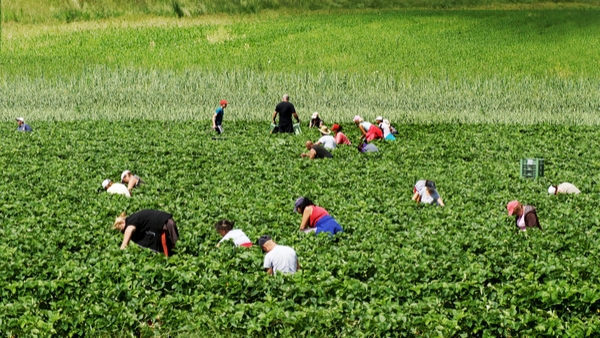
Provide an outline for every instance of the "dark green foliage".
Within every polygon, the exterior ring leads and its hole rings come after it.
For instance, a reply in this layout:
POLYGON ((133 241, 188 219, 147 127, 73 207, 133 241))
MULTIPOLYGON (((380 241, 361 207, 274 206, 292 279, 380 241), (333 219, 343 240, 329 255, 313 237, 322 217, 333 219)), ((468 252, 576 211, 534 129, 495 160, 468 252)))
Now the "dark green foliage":
MULTIPOLYGON (((354 147, 339 147, 333 160, 312 161, 298 157, 307 138, 316 139, 316 131, 308 130, 301 136, 267 135, 268 121, 263 124, 225 123, 227 140, 212 141, 205 122, 157 122, 136 120, 128 122, 35 123, 33 134, 16 133, 6 123, 0 133, 0 238, 0 332, 5 336, 165 336, 334 336, 517 337, 596 336, 600 331, 598 313, 600 308, 598 186, 598 131, 593 127, 478 125, 397 125, 401 135, 396 143, 380 143, 381 157, 369 158, 359 155, 354 147), (118 249, 123 235, 110 229, 115 217, 122 211, 133 212, 145 207, 172 212, 182 235, 175 256, 169 259, 132 245, 124 251, 118 249), (230 245, 214 248, 219 238, 212 225, 222 217, 232 220, 253 239, 269 232, 277 242, 296 248, 303 270, 292 276, 266 276, 262 269, 263 256, 258 248, 238 249, 230 245), (299 215, 291 213, 294 199, 301 195, 311 196, 340 222, 346 232, 333 239, 298 233, 299 215), (506 216, 505 203, 514 198, 536 206, 544 230, 515 234, 514 219, 506 216), (95 192, 104 177, 117 179, 123 169, 130 169, 148 182, 129 199, 95 192), (416 206, 410 200, 412 185, 421 177, 435 180, 447 207, 416 206), (537 180, 518 179, 519 158, 542 157, 546 160, 545 177, 537 180), (569 180, 584 191, 580 196, 550 196, 546 192, 547 185, 569 180)), ((355 142, 358 135, 352 124, 343 122, 347 135, 355 142)))

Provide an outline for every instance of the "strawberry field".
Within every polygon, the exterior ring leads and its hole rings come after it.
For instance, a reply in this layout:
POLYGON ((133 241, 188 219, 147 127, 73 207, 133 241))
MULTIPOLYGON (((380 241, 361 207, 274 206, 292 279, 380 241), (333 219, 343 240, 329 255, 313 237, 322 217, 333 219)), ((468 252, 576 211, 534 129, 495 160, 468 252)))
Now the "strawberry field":
MULTIPOLYGON (((499 10, 481 0, 477 10, 462 8, 472 2, 451 2, 460 9, 394 10, 396 1, 304 1, 79 1, 21 1, 3 3, 0 59, 0 336, 9 337, 501 337, 595 337, 600 334, 599 180, 600 14, 596 2, 506 5, 499 10), (331 161, 300 158, 306 140, 318 140, 318 132, 305 127, 313 111, 318 111, 329 127, 338 122, 355 144, 360 133, 351 121, 356 113, 370 121, 382 114, 399 130, 396 142, 378 143, 380 154, 359 154, 355 147, 338 146, 331 161), (173 214, 181 235, 174 256, 168 258, 133 245, 120 251, 123 234, 111 228, 117 214, 155 208, 173 214), (265 233, 296 250, 302 270, 293 275, 268 276, 263 270, 263 254, 257 246, 247 249, 221 244, 213 224, 224 217, 234 221, 253 241, 265 233), (292 212, 294 200, 305 195, 329 211, 345 230, 333 238, 298 232, 300 215, 292 212), (304 125, 303 135, 269 135, 270 116, 283 93, 289 93, 304 125), (507 216, 506 203, 515 199, 535 206, 543 229, 517 233, 514 218, 507 216), (130 198, 97 191, 104 178, 118 179, 126 168, 146 181, 130 198), (446 207, 421 206, 411 201, 413 184, 420 179, 434 179, 446 207), (519 159, 545 158, 545 175, 535 180, 519 178, 519 159), (230 101, 224 116, 225 139, 213 139, 210 120, 221 98, 230 101), (583 194, 549 196, 547 186, 571 181, 583 194), (16 133, 15 117, 23 116, 35 132, 16 133)), ((425 1, 426 8, 447 8, 445 1, 425 1)))
MULTIPOLYGON (((172 336, 397 336, 454 337, 595 336, 600 332, 599 247, 598 186, 600 163, 595 157, 600 135, 596 128, 583 126, 471 124, 398 125, 399 139, 394 143, 379 143, 381 154, 364 157, 353 147, 338 147, 332 160, 309 161, 300 157, 305 139, 317 139, 316 131, 305 129, 303 135, 268 135, 268 123, 225 122, 226 140, 213 140, 206 131, 208 122, 167 122, 135 120, 117 123, 101 121, 35 123, 33 133, 14 133, 12 124, 4 124, 0 133, 2 177, 0 181, 0 329, 3 336, 167 337, 172 336), (119 250, 122 235, 110 227, 120 211, 134 212, 147 207, 172 212, 181 232, 176 255, 168 258, 134 246, 119 250), (297 251, 302 270, 291 276, 268 276, 262 269, 263 255, 258 248, 214 247, 220 238, 212 226, 220 218, 232 219, 253 240, 266 233, 297 251), (337 219, 346 231, 333 239, 297 232, 300 216, 292 213, 293 201, 300 195, 309 196, 337 219), (515 198, 536 206, 543 229, 516 234, 514 219, 506 215, 505 203, 515 198), (104 177, 117 179, 124 168, 138 174, 148 183, 134 191, 133 199, 96 192, 104 177), (410 199, 416 179, 434 179, 447 207, 416 206, 410 199), (519 158, 540 156, 546 160, 545 176, 537 180, 519 179, 519 158), (574 183, 584 192, 577 196, 549 196, 547 186, 565 181, 574 183)), ((341 121, 352 141, 358 140, 358 130, 346 121, 341 121)))

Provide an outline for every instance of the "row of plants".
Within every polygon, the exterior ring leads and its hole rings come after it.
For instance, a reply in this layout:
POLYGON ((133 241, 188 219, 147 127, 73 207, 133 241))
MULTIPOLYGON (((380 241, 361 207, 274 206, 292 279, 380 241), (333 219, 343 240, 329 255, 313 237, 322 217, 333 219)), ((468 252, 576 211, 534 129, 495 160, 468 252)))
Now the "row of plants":
MULTIPOLYGON (((133 121, 38 122, 33 133, 17 133, 6 122, 0 132, 0 163, 4 169, 0 184, 0 332, 6 336, 293 336, 455 336, 459 337, 594 336, 599 332, 598 249, 598 161, 593 159, 599 132, 594 127, 551 125, 519 125, 399 124, 399 140, 378 144, 381 154, 363 157, 353 146, 336 148, 333 160, 311 161, 300 157, 305 139, 317 139, 318 132, 306 129, 302 135, 269 135, 268 124, 226 121, 225 140, 214 140, 205 131, 208 121, 133 121), (173 213, 181 234, 176 256, 166 258, 135 246, 118 250, 122 235, 110 227, 121 211, 134 212, 148 207, 173 213), (266 233, 297 251, 302 269, 293 276, 267 276, 262 269, 263 256, 258 248, 237 249, 230 245, 215 248, 219 236, 211 225, 223 218, 233 219, 253 240, 266 233), (329 210, 345 229, 334 238, 299 233, 299 215, 292 213, 293 200, 304 194, 329 210), (515 198, 536 206, 544 231, 515 232, 514 219, 506 216, 505 203, 515 198), (117 179, 123 169, 130 169, 148 182, 128 198, 96 192, 104 177, 117 179), (447 207, 416 206, 410 199, 413 183, 422 178, 434 179, 447 207), (537 180, 519 179, 519 160, 524 157, 543 157, 546 161, 545 176, 537 180), (574 183, 584 192, 577 196, 549 196, 546 186, 565 181, 574 183)), ((352 141, 358 140, 358 130, 345 122, 341 121, 352 141)))

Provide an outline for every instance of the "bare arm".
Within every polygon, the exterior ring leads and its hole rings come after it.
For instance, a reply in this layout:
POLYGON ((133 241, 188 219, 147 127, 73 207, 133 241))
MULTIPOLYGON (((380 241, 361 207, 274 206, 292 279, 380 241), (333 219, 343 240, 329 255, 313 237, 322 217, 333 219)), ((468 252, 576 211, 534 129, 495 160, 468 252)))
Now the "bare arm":
POLYGON ((273 268, 269 268, 268 270, 267 268, 267 272, 269 275, 273 275, 273 268))
POLYGON ((437 202, 439 206, 443 207, 445 206, 441 197, 439 198, 438 198, 437 202))
POLYGON ((316 151, 313 149, 311 149, 308 155, 308 156, 312 161, 316 156, 316 151))
POLYGON ((361 139, 365 137, 366 137, 367 132, 366 131, 363 126, 359 124, 358 126, 360 131, 361 131, 362 134, 361 139))
POLYGON ((272 118, 273 123, 277 122, 276 121, 276 117, 278 113, 276 112, 278 111, 274 111, 272 118))
POLYGON ((297 262, 296 266, 296 270, 300 270, 301 268, 297 259, 296 264, 297 262))
POLYGON ((128 183, 128 189, 131 193, 131 191, 135 186, 137 184, 138 180, 136 177, 131 176, 128 183))
POLYGON ((132 225, 126 226, 126 229, 125 229, 123 241, 120 248, 122 250, 126 248, 131 238, 132 234, 136 231, 136 227, 132 225))
POLYGON ((214 114, 212 120, 212 126, 214 130, 216 127, 216 120, 217 114, 214 114))
POLYGON ((300 124, 300 120, 296 112, 294 112, 293 115, 295 118, 298 124, 299 122, 300 124))
POLYGON ((309 221, 310 215, 311 215, 313 210, 312 206, 307 206, 304 210, 301 223, 300 226, 300 230, 302 230, 306 229, 309 225, 309 221))
POLYGON ((418 204, 420 201, 420 196, 419 192, 415 192, 412 198, 412 200, 417 202, 418 204))

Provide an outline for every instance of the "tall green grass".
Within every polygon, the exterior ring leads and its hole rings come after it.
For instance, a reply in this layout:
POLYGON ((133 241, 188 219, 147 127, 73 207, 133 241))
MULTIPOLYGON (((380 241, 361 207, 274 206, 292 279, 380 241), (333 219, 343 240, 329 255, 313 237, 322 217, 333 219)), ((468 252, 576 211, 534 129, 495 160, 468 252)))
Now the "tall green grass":
POLYGON ((599 0, 571 0, 547 3, 546 0, 523 0, 519 1, 505 0, 361 0, 209 0, 43 0, 3 0, 2 5, 2 21, 7 22, 36 23, 54 21, 70 22, 91 20, 134 15, 154 15, 168 17, 193 17, 216 13, 235 14, 254 14, 270 10, 290 12, 322 10, 328 11, 335 10, 414 8, 458 8, 484 6, 492 7, 504 4, 511 5, 553 7, 596 7, 600 5, 599 0))
POLYGON ((378 13, 281 16, 226 17, 203 20, 128 20, 66 25, 8 25, 3 43, 0 79, 0 117, 8 120, 20 114, 31 120, 127 119, 136 118, 161 119, 209 119, 220 98, 229 99, 227 119, 267 121, 282 93, 289 93, 303 118, 317 110, 329 121, 350 120, 356 113, 371 118, 381 114, 396 122, 536 123, 599 124, 600 70, 600 10, 490 11, 467 11, 390 11, 378 13))
POLYGON ((365 75, 332 73, 296 73, 222 72, 188 71, 184 72, 150 71, 127 69, 111 70, 101 67, 83 71, 78 77, 69 79, 45 78, 21 78, 0 83, 0 119, 13 119, 18 115, 33 120, 72 120, 95 119, 125 120, 130 119, 179 120, 210 120, 220 98, 225 98, 231 103, 226 111, 226 120, 262 120, 267 123, 282 94, 288 92, 302 119, 306 122, 313 111, 319 111, 326 122, 351 122, 353 116, 359 114, 370 120, 380 114, 398 123, 431 123, 450 122, 473 123, 516 123, 600 124, 600 109, 598 102, 600 87, 595 79, 524 78, 481 78, 450 81, 430 78, 396 79, 388 75, 374 74, 365 75))

